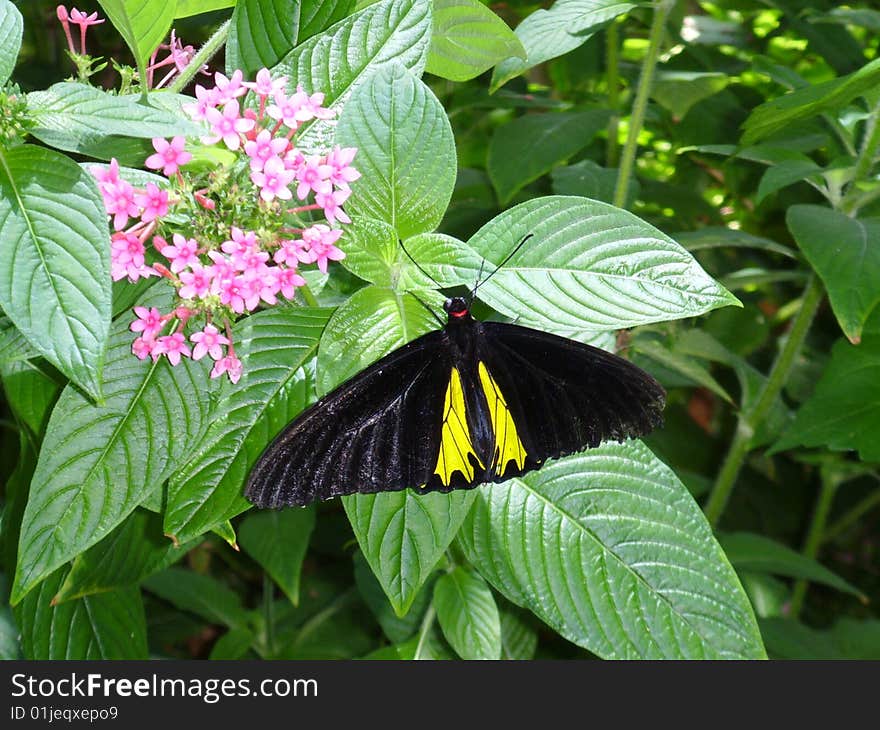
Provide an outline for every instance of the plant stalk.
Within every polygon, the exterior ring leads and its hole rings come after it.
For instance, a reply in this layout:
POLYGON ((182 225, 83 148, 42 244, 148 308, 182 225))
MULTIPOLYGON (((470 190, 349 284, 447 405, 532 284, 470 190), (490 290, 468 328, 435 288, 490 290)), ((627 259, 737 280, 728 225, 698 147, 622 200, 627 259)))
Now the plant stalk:
POLYGON ((876 488, 840 517, 833 523, 827 527, 822 537, 823 543, 832 540, 858 521, 862 517, 880 504, 880 488, 876 488))
POLYGON ((848 215, 854 215, 862 204, 860 200, 864 195, 855 187, 859 182, 868 178, 872 169, 880 142, 880 102, 878 102, 867 119, 862 143, 856 163, 852 180, 847 194, 841 204, 842 211, 848 215))
POLYGON ((823 297, 823 286, 814 272, 810 277, 801 299, 801 306, 786 340, 753 407, 739 416, 735 435, 704 508, 709 523, 715 528, 724 511, 740 470, 751 449, 752 436, 765 419, 786 382, 791 370, 823 297))
POLYGON ((273 608, 274 590, 274 586, 271 578, 265 570, 263 573, 263 608, 266 636, 266 651, 269 656, 274 657, 275 648, 274 645, 274 612, 273 608))
MULTIPOLYGON (((835 494, 840 482, 839 478, 829 474, 823 468, 821 486, 802 552, 803 555, 811 559, 815 559, 822 542, 826 526, 835 494)), ((790 616, 794 619, 798 618, 804 602, 809 582, 805 580, 798 580, 794 586, 790 608, 790 616)))
POLYGON ((629 181, 633 171, 638 143, 638 138, 643 126, 648 100, 652 87, 666 21, 675 4, 675 0, 659 0, 656 4, 649 37, 649 44, 647 54, 644 60, 630 119, 626 142, 623 149, 613 201, 615 206, 621 207, 625 205, 629 181))
POLYGON ((230 20, 226 20, 196 53, 191 61, 183 70, 178 77, 171 82, 167 88, 174 93, 180 93, 192 80, 201 68, 205 64, 218 52, 228 37, 230 20))
POLYGON ((414 655, 414 659, 420 659, 425 642, 434 622, 436 614, 433 604, 428 607, 428 608, 423 618, 420 629, 418 643, 414 655))

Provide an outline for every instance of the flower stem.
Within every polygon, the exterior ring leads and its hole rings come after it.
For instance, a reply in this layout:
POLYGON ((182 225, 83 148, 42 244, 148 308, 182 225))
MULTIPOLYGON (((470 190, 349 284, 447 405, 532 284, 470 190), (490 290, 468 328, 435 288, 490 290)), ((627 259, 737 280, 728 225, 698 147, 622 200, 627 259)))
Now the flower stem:
MULTIPOLYGON (((836 490, 840 483, 840 478, 823 469, 821 486, 802 552, 805 557, 815 559, 822 541, 836 490)), ((795 619, 800 615, 809 583, 805 580, 798 580, 794 586, 790 608, 790 616, 795 619)))
POLYGON ((608 122, 607 135, 606 160, 607 167, 612 168, 617 165, 620 153, 618 136, 620 119, 619 115, 620 95, 619 70, 619 42, 618 23, 615 19, 608 28, 606 38, 606 59, 608 94, 608 105, 614 114, 608 122))
POLYGON ((434 607, 431 604, 428 608, 423 618, 420 629, 418 641, 414 656, 413 658, 417 660, 421 658, 422 651, 424 647, 428 635, 433 625, 436 614, 434 607))
POLYGON ((226 20, 205 43, 194 56, 192 60, 183 70, 180 74, 167 88, 174 93, 179 93, 186 87, 199 71, 220 49, 228 37, 230 21, 226 20))
POLYGON ((801 305, 790 332, 752 408, 739 415, 735 434, 704 509, 707 519, 713 527, 717 526, 726 506, 740 470, 751 448, 752 436, 765 419, 785 384, 821 301, 824 292, 820 279, 812 273, 801 299, 801 305))
POLYGON ((653 82, 655 69, 658 59, 666 21, 675 4, 675 0, 659 0, 656 4, 649 39, 648 51, 644 60, 629 125, 626 142, 623 151, 613 201, 617 207, 623 207, 626 202, 628 184, 633 171, 639 136, 643 126, 647 105, 653 82))
POLYGON ((314 307, 320 306, 315 295, 311 292, 310 288, 306 283, 297 288, 302 294, 307 306, 314 307))

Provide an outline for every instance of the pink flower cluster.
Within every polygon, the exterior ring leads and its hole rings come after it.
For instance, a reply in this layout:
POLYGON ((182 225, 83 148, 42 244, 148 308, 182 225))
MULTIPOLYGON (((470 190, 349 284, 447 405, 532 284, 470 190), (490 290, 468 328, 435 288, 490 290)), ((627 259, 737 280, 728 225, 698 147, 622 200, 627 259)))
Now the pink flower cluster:
POLYGON ((351 221, 342 207, 351 193, 350 185, 361 176, 352 164, 357 149, 336 147, 324 155, 305 156, 295 147, 294 136, 303 124, 335 115, 323 106, 323 93, 307 94, 300 88, 288 97, 284 78, 273 79, 264 68, 253 82, 245 82, 239 70, 229 78, 217 72, 213 88, 196 87, 196 102, 187 109, 195 119, 204 121, 210 129, 202 144, 221 144, 240 155, 245 164, 232 164, 223 173, 223 187, 212 186, 210 173, 189 172, 185 167, 192 157, 183 138, 153 139, 154 152, 144 164, 169 178, 171 192, 151 182, 139 189, 122 178, 115 160, 108 166, 93 169, 113 231, 111 242, 111 274, 114 281, 160 275, 174 286, 178 300, 167 314, 140 306, 135 308, 133 353, 140 359, 165 357, 175 366, 185 357, 198 360, 208 355, 214 362, 211 378, 225 374, 236 383, 243 367, 233 348, 231 324, 238 317, 277 303, 279 298, 294 299, 297 289, 306 285, 299 268, 313 264, 326 274, 329 262, 343 259, 345 254, 337 245, 344 232, 337 226, 351 221), (234 204, 226 201, 222 195, 228 188, 244 191, 234 204), (193 332, 193 318, 203 314, 206 324, 193 332), (304 204, 289 209, 285 202, 295 197, 304 204), (250 105, 242 98, 250 91, 256 97, 250 105), (233 217, 247 222, 246 226, 227 222, 233 217), (322 212, 325 222, 315 221, 316 211, 322 212), (196 232, 208 230, 220 231, 219 235, 196 232), (174 221, 165 218, 174 207, 174 221))

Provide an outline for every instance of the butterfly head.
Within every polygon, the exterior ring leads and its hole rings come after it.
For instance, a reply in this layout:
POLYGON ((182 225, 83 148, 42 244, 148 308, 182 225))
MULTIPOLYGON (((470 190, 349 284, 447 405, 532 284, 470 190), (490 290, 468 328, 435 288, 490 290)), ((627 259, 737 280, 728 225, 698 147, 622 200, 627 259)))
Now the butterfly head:
POLYGON ((452 318, 458 319, 466 317, 469 313, 469 308, 466 300, 462 297, 447 298, 443 305, 446 313, 452 318))

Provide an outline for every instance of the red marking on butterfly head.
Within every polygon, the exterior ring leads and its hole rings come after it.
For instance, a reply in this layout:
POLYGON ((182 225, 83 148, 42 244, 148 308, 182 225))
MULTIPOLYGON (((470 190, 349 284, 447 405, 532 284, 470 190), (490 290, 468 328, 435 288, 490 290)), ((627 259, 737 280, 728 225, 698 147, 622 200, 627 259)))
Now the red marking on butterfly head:
POLYGON ((469 314, 467 302, 461 297, 455 297, 446 300, 444 303, 444 309, 450 317, 458 319, 466 316, 469 314))

